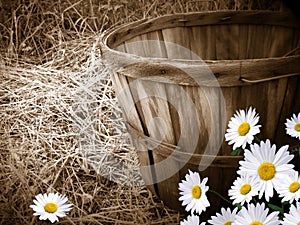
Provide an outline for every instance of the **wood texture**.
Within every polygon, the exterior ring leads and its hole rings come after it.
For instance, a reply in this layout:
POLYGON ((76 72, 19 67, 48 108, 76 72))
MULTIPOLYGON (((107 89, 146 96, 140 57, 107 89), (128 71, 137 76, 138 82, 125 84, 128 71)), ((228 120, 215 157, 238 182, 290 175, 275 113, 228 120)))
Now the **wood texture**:
MULTIPOLYGON (((143 127, 141 123, 140 117, 136 108, 135 102, 133 100, 130 89, 128 85, 128 81, 126 77, 114 73, 111 74, 116 94, 118 98, 118 101, 123 111, 123 115, 126 122, 130 124, 134 124, 136 130, 144 133, 143 127)), ((150 184, 154 184, 155 182, 152 171, 148 167, 151 163, 148 150, 143 144, 136 139, 132 139, 134 146, 139 149, 138 154, 139 159, 142 166, 141 169, 141 173, 146 183, 150 184)), ((153 185, 148 185, 148 188, 155 194, 155 189, 153 185)))
POLYGON ((192 77, 188 76, 184 70, 191 68, 199 73, 198 81, 201 81, 202 86, 219 86, 224 87, 248 85, 251 83, 259 83, 262 79, 266 81, 280 78, 282 76, 297 76, 300 69, 300 55, 281 58, 270 58, 246 60, 231 60, 207 61, 205 66, 203 63, 198 63, 194 65, 184 65, 175 61, 169 61, 158 63, 143 62, 134 64, 124 67, 121 73, 127 76, 135 78, 150 79, 154 81, 161 77, 165 78, 165 83, 172 83, 174 82, 180 85, 199 86, 199 85, 192 77), (207 67, 212 71, 208 73, 207 67), (214 82, 217 77, 218 83, 214 82), (210 75, 212 73, 214 77, 210 75))
POLYGON ((188 28, 184 27, 173 27, 175 28, 171 28, 163 29, 162 32, 163 38, 166 44, 167 56, 168 59, 188 59, 186 60, 192 59, 190 48, 190 41, 189 37, 188 28))
POLYGON ((300 24, 299 20, 294 16, 292 14, 283 12, 257 11, 245 11, 241 13, 233 11, 220 11, 218 12, 209 12, 189 13, 183 14, 169 15, 161 17, 148 20, 146 19, 131 23, 123 26, 117 29, 110 32, 110 37, 107 41, 107 45, 113 48, 119 45, 125 41, 139 35, 158 30, 169 28, 179 27, 186 26, 190 27, 200 25, 204 26, 206 25, 237 24, 253 24, 260 25, 265 24, 278 26, 293 27, 299 28, 300 24))
MULTIPOLYGON (((178 183, 190 169, 200 171, 201 177, 209 176, 209 187, 225 195, 235 177, 240 157, 229 157, 232 148, 223 139, 228 121, 238 109, 245 109, 251 106, 255 107, 260 116, 261 132, 261 139, 268 138, 280 145, 292 140, 285 135, 284 124, 287 118, 300 111, 300 88, 300 22, 288 13, 247 11, 240 12, 230 11, 170 15, 148 20, 143 20, 126 25, 109 32, 103 36, 102 43, 103 55, 119 68, 118 73, 113 74, 114 84, 117 93, 124 88, 129 88, 129 92, 120 98, 122 108, 125 108, 124 115, 137 150, 141 164, 145 166, 154 165, 153 169, 143 171, 146 180, 156 184, 148 187, 155 193, 171 208, 182 209, 178 200, 178 183), (159 174, 166 175, 177 168, 178 172, 161 182, 156 183, 159 174), (123 50, 116 51, 111 50, 123 44, 123 50), (167 159, 168 164, 164 167, 158 165, 167 159), (128 104, 132 106, 130 111, 126 110, 128 104), (195 108, 196 120, 192 113, 195 108), (175 43, 172 47, 169 43, 175 43)), ((221 204, 218 198, 209 195, 209 199, 216 208, 221 204)), ((213 207, 207 214, 215 214, 213 207)))

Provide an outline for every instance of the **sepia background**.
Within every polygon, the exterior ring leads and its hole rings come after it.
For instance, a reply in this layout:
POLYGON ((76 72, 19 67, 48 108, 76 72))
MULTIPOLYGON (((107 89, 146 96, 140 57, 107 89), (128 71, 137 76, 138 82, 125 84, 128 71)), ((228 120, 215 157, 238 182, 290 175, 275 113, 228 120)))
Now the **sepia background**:
POLYGON ((169 209, 144 186, 138 172, 138 160, 135 150, 130 144, 107 69, 101 65, 101 53, 98 47, 99 37, 103 32, 119 25, 145 18, 152 18, 162 15, 179 13, 218 10, 255 10, 259 9, 276 10, 289 10, 287 5, 278 0, 149 0, 43 0, 0 0, 0 224, 50 224, 33 216, 33 211, 29 206, 36 195, 40 193, 55 192, 65 194, 74 205, 67 217, 61 219, 58 224, 177 224, 186 216, 169 209), (135 187, 127 184, 131 182, 141 181, 141 186, 135 187), (92 135, 97 135, 97 143, 89 142, 92 135), (116 176, 119 182, 112 182, 116 176))

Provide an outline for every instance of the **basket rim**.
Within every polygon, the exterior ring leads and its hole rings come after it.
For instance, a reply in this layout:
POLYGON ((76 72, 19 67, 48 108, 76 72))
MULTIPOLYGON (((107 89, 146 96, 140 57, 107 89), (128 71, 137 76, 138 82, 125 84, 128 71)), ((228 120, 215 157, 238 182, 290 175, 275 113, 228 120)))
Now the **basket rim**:
MULTIPOLYGON (((169 14, 156 17, 152 18, 146 18, 135 21, 117 26, 104 31, 100 38, 102 43, 108 47, 106 48, 110 48, 108 45, 108 39, 114 37, 115 34, 129 27, 133 27, 126 33, 134 29, 136 29, 143 24, 150 25, 160 20, 165 19, 168 21, 173 19, 180 18, 177 20, 181 23, 172 24, 174 26, 161 26, 156 28, 155 30, 180 26, 193 26, 193 23, 187 24, 189 16, 200 16, 201 18, 211 16, 217 16, 217 20, 220 19, 219 24, 233 24, 230 20, 233 17, 237 15, 241 15, 249 17, 253 17, 251 19, 243 22, 234 20, 234 24, 248 24, 267 25, 277 25, 287 27, 291 27, 300 29, 300 22, 295 15, 289 12, 283 11, 259 10, 247 10, 242 11, 230 10, 220 10, 218 11, 192 12, 185 13, 181 13, 169 14), (271 16, 271 21, 270 19, 266 20, 266 18, 271 16), (255 20, 252 19, 255 15, 255 20), (285 22, 288 20, 290 23, 285 22)), ((206 22, 200 25, 212 25, 216 24, 211 22, 206 22)), ((138 35, 143 34, 142 33, 136 34, 138 35)))
MULTIPOLYGON (((140 78, 132 69, 128 69, 127 65, 134 65, 148 63, 160 66, 164 64, 182 68, 203 68, 203 64, 207 65, 212 72, 216 76, 219 83, 209 81, 203 83, 203 86, 222 86, 226 87, 235 86, 240 86, 293 76, 299 75, 300 67, 300 63, 294 63, 300 61, 300 54, 288 55, 277 57, 247 59, 213 60, 199 60, 173 59, 153 57, 144 57, 137 55, 119 51, 112 48, 110 42, 118 40, 118 34, 125 40, 131 39, 133 37, 124 38, 125 34, 130 34, 132 30, 141 29, 135 36, 164 28, 169 28, 169 26, 162 27, 158 27, 153 30, 145 30, 140 27, 148 27, 160 20, 173 21, 172 27, 185 26, 191 26, 194 24, 187 25, 190 17, 196 16, 199 20, 211 16, 216 16, 217 21, 221 21, 220 24, 232 24, 231 19, 237 23, 245 23, 236 21, 240 18, 247 18, 245 24, 249 24, 248 18, 252 18, 250 23, 264 25, 266 24, 290 27, 300 29, 300 21, 292 14, 287 12, 263 10, 243 11, 223 10, 225 11, 215 11, 186 13, 182 13, 160 16, 152 19, 146 18, 116 27, 109 30, 100 35, 100 48, 103 60, 111 64, 119 65, 120 68, 126 67, 125 70, 120 71, 123 75, 135 78, 140 78), (259 75, 253 79, 254 69, 258 68, 262 68, 259 75), (228 83, 221 78, 225 78, 235 82, 228 83), (253 16, 260 19, 254 21, 253 16), (269 16, 272 19, 266 20, 269 16), (178 23, 174 23, 175 19, 178 23), (287 19, 290 23, 286 23, 287 19), (223 71, 225 67, 227 71, 223 71), (264 23, 261 24, 262 19, 264 23)), ((183 82, 182 85, 196 86, 199 85, 192 81, 187 83, 183 82)), ((204 24, 215 24, 206 22, 204 24)), ((156 74, 160 76, 163 74, 156 74)))

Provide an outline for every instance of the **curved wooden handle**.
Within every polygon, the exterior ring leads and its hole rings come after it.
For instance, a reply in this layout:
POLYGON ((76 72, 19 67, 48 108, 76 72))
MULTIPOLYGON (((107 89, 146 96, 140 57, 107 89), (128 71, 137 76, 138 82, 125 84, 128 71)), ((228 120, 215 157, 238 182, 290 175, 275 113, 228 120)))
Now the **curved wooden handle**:
POLYGON ((287 74, 276 76, 260 79, 256 79, 250 80, 252 79, 241 78, 241 82, 242 80, 243 82, 252 84, 257 83, 268 81, 270 81, 278 79, 285 78, 293 76, 300 75, 300 73, 289 73, 291 74, 287 74))
POLYGON ((195 153, 185 152, 181 151, 179 146, 168 143, 158 141, 153 138, 149 137, 135 129, 129 122, 126 123, 129 133, 141 143, 147 146, 148 150, 153 152, 166 158, 171 157, 178 162, 187 162, 190 164, 198 166, 201 161, 201 166, 219 167, 226 168, 235 168, 239 166, 239 161, 243 159, 243 156, 235 156, 207 155, 195 153), (204 165, 206 161, 201 159, 208 159, 209 165, 204 165))

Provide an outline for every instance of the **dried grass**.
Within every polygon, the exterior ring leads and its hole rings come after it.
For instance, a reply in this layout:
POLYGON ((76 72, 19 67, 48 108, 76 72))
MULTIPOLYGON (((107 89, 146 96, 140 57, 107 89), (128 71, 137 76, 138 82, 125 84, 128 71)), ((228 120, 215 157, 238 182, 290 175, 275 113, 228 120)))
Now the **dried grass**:
MULTIPOLYGON (((84 1, 73 0, 61 1, 48 1, 21 0, 8 2, 1 1, 0 26, 0 82, 0 224, 49 224, 32 216, 33 212, 29 207, 35 194, 49 192, 58 192, 67 195, 74 206, 71 212, 58 223, 63 224, 179 224, 180 214, 168 209, 144 187, 138 169, 138 160, 133 147, 129 143, 128 138, 107 70, 101 64, 97 43, 99 35, 102 31, 116 25, 138 19, 170 13, 231 8, 232 9, 249 9, 261 7, 257 4, 267 4, 272 1, 227 1, 221 0, 197 1, 179 0, 159 1, 155 0, 149 1, 98 1, 94 0, 84 1)), ((272 8, 279 7, 272 4, 272 8)))
MULTIPOLYGON (((0 65, 1 81, 0 87, 1 93, 0 101, 1 135, 0 143, 1 149, 0 184, 1 188, 0 192, 1 224, 35 224, 37 219, 32 216, 32 211, 29 207, 35 195, 46 192, 59 192, 67 195, 74 206, 68 217, 60 222, 67 224, 157 224, 163 221, 178 221, 179 215, 169 211, 143 187, 133 187, 125 184, 130 174, 123 174, 131 166, 136 173, 132 178, 136 181, 141 181, 137 169, 138 161, 132 147, 128 143, 126 133, 120 115, 120 110, 117 105, 107 71, 94 62, 99 62, 99 58, 90 49, 90 58, 78 68, 55 69, 48 65, 38 66, 20 63, 16 66, 0 65), (119 183, 110 182, 107 178, 114 180, 118 179, 119 183)), ((82 48, 82 54, 95 42, 95 38, 89 38, 86 42, 86 48, 82 48)))

